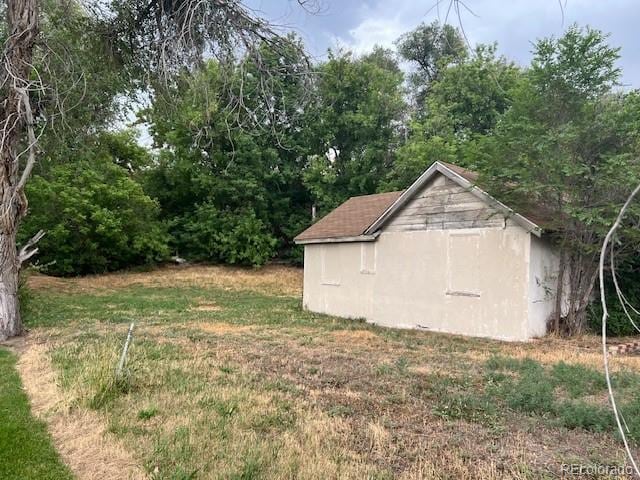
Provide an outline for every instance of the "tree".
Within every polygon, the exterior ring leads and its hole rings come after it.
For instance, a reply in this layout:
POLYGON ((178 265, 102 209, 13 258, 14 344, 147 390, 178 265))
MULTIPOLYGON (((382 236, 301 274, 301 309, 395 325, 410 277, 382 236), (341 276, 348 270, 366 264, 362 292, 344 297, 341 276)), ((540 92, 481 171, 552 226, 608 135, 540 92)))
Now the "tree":
POLYGON ((43 90, 34 93, 31 99, 37 112, 39 156, 35 172, 42 173, 52 166, 78 156, 86 156, 87 145, 96 142, 96 133, 113 129, 114 124, 121 123, 128 109, 126 105, 139 89, 142 71, 136 71, 129 54, 119 39, 108 40, 101 31, 106 27, 78 4, 72 1, 47 0, 41 2, 41 16, 44 30, 40 35, 43 46, 37 50, 34 69, 41 77, 43 90))
MULTIPOLYGON (((230 115, 234 115, 220 105, 224 102, 223 79, 218 62, 210 61, 171 92, 174 102, 168 105, 159 97, 145 114, 156 145, 164 147, 157 165, 144 173, 146 190, 160 202, 163 217, 169 226, 172 249, 189 259, 255 265, 260 265, 275 255, 277 243, 274 213, 287 207, 280 205, 281 190, 286 189, 289 181, 287 162, 281 158, 275 142, 271 145, 262 142, 267 133, 254 130, 229 132, 230 115), (208 96, 208 102, 199 102, 202 95, 208 96)), ((252 96, 248 83, 247 102, 260 101, 252 96)), ((277 129, 282 134, 286 134, 286 129, 277 129)))
MULTIPOLYGON (((639 132, 637 119, 640 113, 637 93, 620 94, 614 91, 620 72, 616 65, 618 50, 607 45, 607 36, 597 30, 580 28, 574 25, 560 38, 544 39, 536 42, 532 64, 525 78, 513 92, 512 106, 498 123, 495 134, 484 139, 484 156, 479 160, 491 190, 521 208, 534 205, 537 212, 547 218, 544 227, 553 233, 560 250, 560 269, 556 295, 555 330, 572 334, 581 332, 585 325, 587 308, 596 279, 600 245, 620 205, 633 187, 640 182, 640 163, 637 159, 639 132), (562 299, 568 292, 568 304, 563 308, 562 299)), ((638 245, 636 237, 630 245, 638 245)))
POLYGON ((59 275, 79 275, 93 273, 102 273, 127 267, 154 263, 166 259, 168 254, 166 233, 158 218, 159 210, 157 203, 144 193, 141 186, 133 180, 126 169, 116 164, 116 159, 106 150, 88 154, 88 158, 76 159, 72 162, 55 165, 48 173, 49 179, 36 175, 26 188, 31 201, 30 214, 25 219, 18 238, 26 240, 40 229, 45 229, 47 234, 40 242, 41 253, 39 261, 47 273, 59 275))
POLYGON ((403 76, 390 52, 379 49, 366 56, 355 59, 351 53, 330 53, 329 60, 319 68, 318 93, 318 103, 308 116, 310 153, 310 158, 304 174, 305 182, 321 212, 327 212, 351 196, 374 193, 378 189, 379 183, 393 162, 393 153, 398 137, 398 127, 405 108, 401 88, 403 76))
MULTIPOLYGON (((22 330, 17 296, 18 276, 22 263, 37 252, 33 246, 39 235, 27 242, 19 252, 15 243, 18 228, 27 211, 25 188, 39 154, 36 130, 43 123, 34 111, 49 119, 53 113, 51 109, 60 107, 59 101, 53 104, 40 103, 44 92, 53 91, 59 100, 60 94, 52 78, 41 76, 34 66, 42 59, 47 65, 53 59, 60 59, 60 51, 50 56, 45 32, 40 32, 42 0, 8 0, 4 5, 6 28, 0 83, 0 127, 4 133, 0 141, 0 340, 19 334, 22 330)), ((138 80, 138 88, 144 88, 150 79, 159 84, 170 85, 175 74, 200 62, 204 54, 217 56, 223 66, 232 63, 238 52, 244 52, 261 65, 253 46, 265 41, 277 49, 291 43, 276 33, 268 23, 251 15, 238 1, 203 2, 175 0, 160 2, 153 0, 114 0, 108 4, 96 1, 85 6, 87 17, 94 21, 91 32, 105 41, 128 65, 125 72, 138 80)), ((259 68, 265 80, 271 73, 268 68, 259 68)), ((78 3, 71 1, 67 4, 83 11, 78 3)), ((240 106, 242 97, 230 97, 240 106)), ((42 24, 49 30, 50 24, 42 24)))
POLYGON ((463 61, 443 69, 437 81, 433 83, 425 103, 425 117, 424 121, 426 134, 445 136, 452 135, 463 140, 479 135, 485 135, 493 130, 499 117, 508 110, 511 103, 510 93, 520 79, 520 70, 514 63, 501 56, 496 56, 496 45, 478 45, 472 55, 463 61))
POLYGON ((6 14, 8 35, 5 43, 2 70, 2 108, 0 108, 0 129, 5 133, 0 139, 0 340, 21 333, 22 328, 20 320, 17 294, 19 270, 23 262, 36 253, 29 243, 18 253, 16 243, 17 229, 27 210, 27 202, 24 190, 28 179, 36 160, 36 136, 34 130, 34 119, 29 96, 31 67, 35 42, 38 35, 38 20, 39 12, 37 0, 14 0, 7 2, 6 14), (26 152, 20 147, 26 130, 28 146, 26 152), (26 162, 20 162, 21 153, 26 155, 26 162))
POLYGON ((507 111, 511 103, 511 92, 521 79, 521 72, 514 64, 503 57, 496 57, 496 46, 478 45, 473 55, 458 63, 447 66, 439 72, 439 78, 431 84, 429 94, 425 99, 423 115, 415 115, 410 124, 408 141, 398 149, 396 161, 382 186, 383 190, 405 189, 434 161, 451 162, 474 168, 473 157, 467 153, 479 138, 492 132, 502 114, 507 111))
POLYGON ((416 29, 401 36, 396 42, 399 55, 407 61, 415 65, 416 69, 408 78, 413 100, 418 111, 422 111, 425 100, 432 84, 438 80, 441 71, 449 65, 464 60, 467 56, 467 47, 463 37, 458 29, 448 24, 441 25, 437 20, 429 24, 420 24, 416 29))

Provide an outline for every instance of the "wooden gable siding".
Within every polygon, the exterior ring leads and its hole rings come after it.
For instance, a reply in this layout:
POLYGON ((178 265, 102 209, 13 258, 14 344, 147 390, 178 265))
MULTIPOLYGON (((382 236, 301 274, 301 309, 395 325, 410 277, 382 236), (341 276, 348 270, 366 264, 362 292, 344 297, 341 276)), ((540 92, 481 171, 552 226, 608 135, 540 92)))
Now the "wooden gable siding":
POLYGON ((494 209, 467 190, 443 175, 437 175, 400 210, 394 216, 383 230, 388 231, 403 231, 498 227, 505 225, 505 217, 501 213, 494 209))

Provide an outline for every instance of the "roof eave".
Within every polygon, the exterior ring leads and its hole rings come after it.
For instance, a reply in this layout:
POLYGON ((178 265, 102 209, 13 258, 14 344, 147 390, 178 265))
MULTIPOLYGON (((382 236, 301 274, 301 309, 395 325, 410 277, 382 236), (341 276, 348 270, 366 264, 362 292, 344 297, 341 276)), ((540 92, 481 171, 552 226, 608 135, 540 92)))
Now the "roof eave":
POLYGON ((314 244, 337 243, 364 242, 368 242, 375 241, 379 235, 377 232, 376 234, 368 235, 347 236, 339 237, 320 238, 304 239, 294 239, 295 244, 300 245, 314 244))

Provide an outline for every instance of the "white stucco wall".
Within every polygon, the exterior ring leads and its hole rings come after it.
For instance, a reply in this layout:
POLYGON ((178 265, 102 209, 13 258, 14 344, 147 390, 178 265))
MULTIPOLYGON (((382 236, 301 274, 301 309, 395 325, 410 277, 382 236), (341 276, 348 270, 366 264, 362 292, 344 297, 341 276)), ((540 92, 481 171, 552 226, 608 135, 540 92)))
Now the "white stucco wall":
POLYGON ((509 340, 526 340, 541 333, 539 320, 529 321, 529 309, 536 310, 536 318, 546 315, 548 305, 537 301, 539 290, 530 290, 530 248, 536 249, 534 263, 538 272, 547 262, 547 257, 535 242, 530 241, 531 235, 518 226, 509 225, 505 228, 498 227, 448 230, 426 230, 411 232, 383 232, 375 242, 305 245, 303 306, 312 311, 351 318, 362 318, 380 325, 403 328, 416 328, 509 340), (375 268, 371 269, 371 249, 375 249, 375 268))
POLYGON ((559 264, 559 258, 549 241, 531 235, 529 275, 529 329, 531 337, 539 337, 546 334, 548 321, 555 311, 555 303, 559 264))

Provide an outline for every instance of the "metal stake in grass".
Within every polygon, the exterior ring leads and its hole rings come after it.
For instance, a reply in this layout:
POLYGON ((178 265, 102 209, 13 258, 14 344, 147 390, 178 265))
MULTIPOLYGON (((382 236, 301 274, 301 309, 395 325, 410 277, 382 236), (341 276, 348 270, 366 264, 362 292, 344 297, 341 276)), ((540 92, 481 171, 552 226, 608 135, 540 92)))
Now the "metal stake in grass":
POLYGON ((122 375, 122 371, 124 367, 129 346, 132 338, 132 333, 136 322, 132 322, 130 325, 125 343, 122 351, 116 371, 116 379, 120 379, 122 375))

